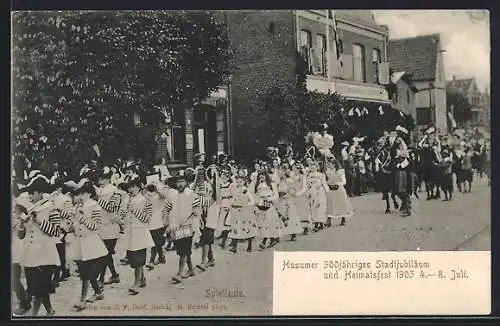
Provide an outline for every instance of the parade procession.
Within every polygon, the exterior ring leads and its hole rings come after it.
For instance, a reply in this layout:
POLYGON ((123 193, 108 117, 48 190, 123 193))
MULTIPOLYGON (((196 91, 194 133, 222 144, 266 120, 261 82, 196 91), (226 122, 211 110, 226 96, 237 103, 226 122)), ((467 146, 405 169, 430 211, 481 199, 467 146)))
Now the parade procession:
MULTIPOLYGON (((158 305, 214 297, 231 287, 245 292, 246 302, 234 300, 234 313, 272 314, 272 256, 280 251, 327 251, 331 252, 489 250, 491 163, 489 81, 479 66, 465 67, 468 59, 455 59, 452 78, 443 66, 464 51, 454 51, 450 32, 418 25, 422 16, 407 14, 421 30, 407 35, 392 23, 401 17, 398 11, 344 10, 245 10, 159 11, 19 11, 12 14, 12 129, 11 178, 12 308, 14 316, 73 316, 110 315, 111 305, 158 305)), ((458 13, 448 21, 436 11, 428 16, 458 27, 473 20, 467 12, 458 13)))
MULTIPOLYGON (((281 242, 300 241, 310 233, 329 232, 329 228, 338 228, 364 217, 357 215, 350 198, 370 183, 374 184, 385 202, 385 213, 408 218, 412 216, 412 200, 434 200, 453 201, 455 189, 462 193, 472 192, 473 179, 490 178, 482 157, 489 148, 461 141, 452 144, 442 141, 431 127, 414 149, 404 142, 408 131, 400 125, 380 139, 373 148, 363 149, 361 138, 343 142, 340 157, 330 152, 335 140, 327 132, 328 126, 324 123, 319 131, 306 136, 312 142, 302 158, 289 149, 281 154, 276 147, 267 148, 267 159, 256 160, 251 167, 222 154, 207 161, 204 153, 195 154, 196 164, 172 176, 165 166, 144 167, 135 161, 117 162, 107 165, 94 161, 82 167, 78 178, 70 179, 64 171, 55 171, 54 175, 46 176, 38 170, 26 171, 24 184, 16 184, 12 229, 15 267, 15 289, 19 303, 18 314, 30 313, 37 315, 42 303, 48 316, 56 314, 49 298, 57 295, 56 287, 64 287, 73 270, 81 278, 81 297, 75 299, 74 309, 81 312, 89 302, 105 300, 106 286, 120 282, 117 263, 129 265, 134 280, 128 289, 128 295, 147 294, 147 271, 166 263, 165 252, 174 249, 178 257, 178 272, 172 276, 164 275, 165 282, 180 283, 216 266, 217 252, 222 249, 238 254, 240 249, 238 244, 244 242, 249 253, 255 250, 270 250, 281 242), (121 259, 113 255, 118 241, 126 241, 126 255, 121 259), (345 171, 349 161, 354 161, 354 171, 345 171), (201 258, 193 257, 195 247, 201 254, 201 258), (25 282, 21 280, 21 268, 24 268, 25 282), (420 198, 423 188, 428 196, 420 198)), ((372 209, 384 210, 383 204, 372 209)))

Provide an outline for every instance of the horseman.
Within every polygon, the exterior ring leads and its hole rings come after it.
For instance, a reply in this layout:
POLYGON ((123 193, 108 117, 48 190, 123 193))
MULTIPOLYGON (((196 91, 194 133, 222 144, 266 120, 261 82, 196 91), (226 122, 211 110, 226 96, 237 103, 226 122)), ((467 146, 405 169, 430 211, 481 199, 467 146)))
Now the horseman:
POLYGON ((398 125, 395 129, 395 130, 390 133, 388 138, 387 141, 389 142, 390 148, 390 153, 391 159, 393 159, 397 156, 397 152, 398 150, 402 150, 407 151, 408 147, 406 143, 403 138, 403 137, 408 135, 408 130, 402 126, 398 125))
POLYGON ((440 198, 440 193, 438 181, 439 177, 437 165, 441 163, 442 159, 441 154, 441 144, 435 135, 435 127, 430 127, 425 131, 425 135, 420 141, 418 145, 420 151, 422 174, 426 186, 427 200, 440 198))
POLYGON ((401 198, 402 202, 400 210, 402 211, 402 217, 411 216, 411 201, 410 196, 412 192, 413 188, 410 174, 408 170, 410 166, 408 148, 403 138, 409 134, 407 129, 398 125, 392 133, 389 137, 390 153, 390 159, 391 161, 389 170, 392 171, 393 177, 393 186, 392 193, 401 198), (394 138, 391 145, 391 135, 394 138))

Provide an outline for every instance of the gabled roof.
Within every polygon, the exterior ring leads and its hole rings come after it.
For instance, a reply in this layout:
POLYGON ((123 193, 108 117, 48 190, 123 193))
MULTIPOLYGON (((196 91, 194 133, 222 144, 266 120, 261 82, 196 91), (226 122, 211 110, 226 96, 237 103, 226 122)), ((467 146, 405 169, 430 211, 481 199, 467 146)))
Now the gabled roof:
POLYGON ((407 38, 390 40, 388 43, 387 50, 388 60, 393 71, 405 71, 413 74, 412 79, 415 81, 432 81, 436 79, 436 72, 440 38, 439 34, 433 34, 407 38))
POLYGON ((369 10, 335 10, 335 18, 342 21, 346 20, 353 23, 360 24, 367 27, 377 30, 381 32, 388 33, 388 28, 378 24, 374 18, 373 11, 369 10))
POLYGON ((464 94, 470 92, 468 91, 472 88, 473 90, 477 88, 475 85, 475 81, 474 78, 467 78, 465 79, 454 79, 450 81, 447 82, 447 86, 446 87, 448 91, 453 91, 464 94))

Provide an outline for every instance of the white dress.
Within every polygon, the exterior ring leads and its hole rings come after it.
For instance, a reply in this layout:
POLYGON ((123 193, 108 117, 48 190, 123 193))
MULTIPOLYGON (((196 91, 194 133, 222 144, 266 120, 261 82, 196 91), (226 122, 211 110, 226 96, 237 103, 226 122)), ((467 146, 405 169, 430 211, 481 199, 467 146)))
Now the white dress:
POLYGON ((327 219, 327 209, 326 194, 327 188, 325 175, 318 172, 308 174, 309 194, 309 204, 311 215, 312 222, 317 223, 326 223, 327 219))
POLYGON ((234 190, 233 206, 237 206, 231 208, 231 218, 232 216, 231 231, 228 238, 241 240, 253 238, 258 235, 258 231, 254 212, 253 199, 247 188, 243 186, 239 188, 235 186, 233 190, 234 190))
POLYGON ((345 173, 343 169, 338 169, 335 173, 335 183, 338 187, 338 189, 332 192, 333 208, 333 217, 338 218, 348 218, 354 215, 354 211, 349 198, 347 195, 344 185, 346 184, 345 173))
POLYGON ((231 230, 231 204, 233 200, 233 188, 231 182, 220 186, 220 206, 218 222, 218 232, 229 231, 231 230))
POLYGON ((293 178, 288 178, 285 180, 283 180, 279 183, 278 188, 279 198, 276 204, 277 210, 282 220, 284 227, 282 231, 282 235, 289 235, 301 233, 302 229, 298 215, 294 199, 294 196, 296 192, 293 178))
POLYGON ((309 206, 309 202, 307 184, 306 176, 302 175, 297 175, 299 176, 294 176, 294 183, 293 185, 295 189, 295 194, 293 198, 295 203, 299 219, 301 223, 301 227, 305 228, 309 227, 312 222, 310 210, 309 206), (304 189, 304 182, 306 186, 304 189))
POLYGON ((266 183, 260 183, 257 187, 255 195, 257 198, 257 207, 255 210, 255 214, 257 218, 257 225, 260 231, 261 238, 278 238, 282 235, 283 223, 279 217, 274 203, 278 198, 277 191, 271 187, 266 183))

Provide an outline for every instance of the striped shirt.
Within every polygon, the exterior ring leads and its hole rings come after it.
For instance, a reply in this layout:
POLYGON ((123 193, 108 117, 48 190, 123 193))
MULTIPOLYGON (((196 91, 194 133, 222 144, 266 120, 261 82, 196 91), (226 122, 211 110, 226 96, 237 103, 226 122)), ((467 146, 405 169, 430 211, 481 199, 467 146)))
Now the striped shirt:
POLYGON ((116 213, 119 211, 121 200, 121 195, 116 191, 115 193, 114 189, 118 190, 111 184, 101 189, 101 195, 98 201, 98 204, 106 211, 110 213, 116 213), (109 196, 110 192, 114 192, 110 196, 109 196), (107 197, 109 197, 109 200, 104 199, 107 197))
POLYGON ((84 214, 80 215, 79 222, 90 230, 95 231, 99 229, 102 224, 102 219, 101 210, 98 208, 94 208, 93 210, 92 208, 90 215, 84 214))
POLYGON ((52 237, 59 237, 61 234, 61 226, 62 220, 61 216, 59 212, 55 207, 54 202, 46 198, 45 198, 35 204, 37 208, 33 211, 37 216, 37 224, 39 224, 41 230, 46 234, 52 237))
POLYGON ((172 189, 169 193, 165 201, 165 206, 163 212, 164 216, 164 220, 168 220, 170 224, 178 224, 182 225, 190 223, 194 214, 197 214, 199 209, 201 208, 201 198, 197 195, 190 189, 186 188, 182 193, 172 189))
POLYGON ((105 201, 104 199, 100 198, 98 201, 99 205, 108 212, 113 213, 114 213, 118 212, 120 205, 120 195, 118 194, 113 194, 110 200, 111 201, 105 201))
POLYGON ((45 233, 50 236, 55 237, 59 237, 61 233, 61 224, 62 220, 60 214, 57 210, 52 210, 49 214, 47 219, 43 219, 40 224, 40 229, 45 233))
POLYGON ((149 224, 150 221, 152 216, 152 203, 148 200, 142 195, 138 195, 135 197, 130 198, 131 202, 130 204, 129 211, 134 216, 142 223, 147 224, 149 224), (139 204, 141 203, 139 202, 144 202, 143 206, 139 204))

